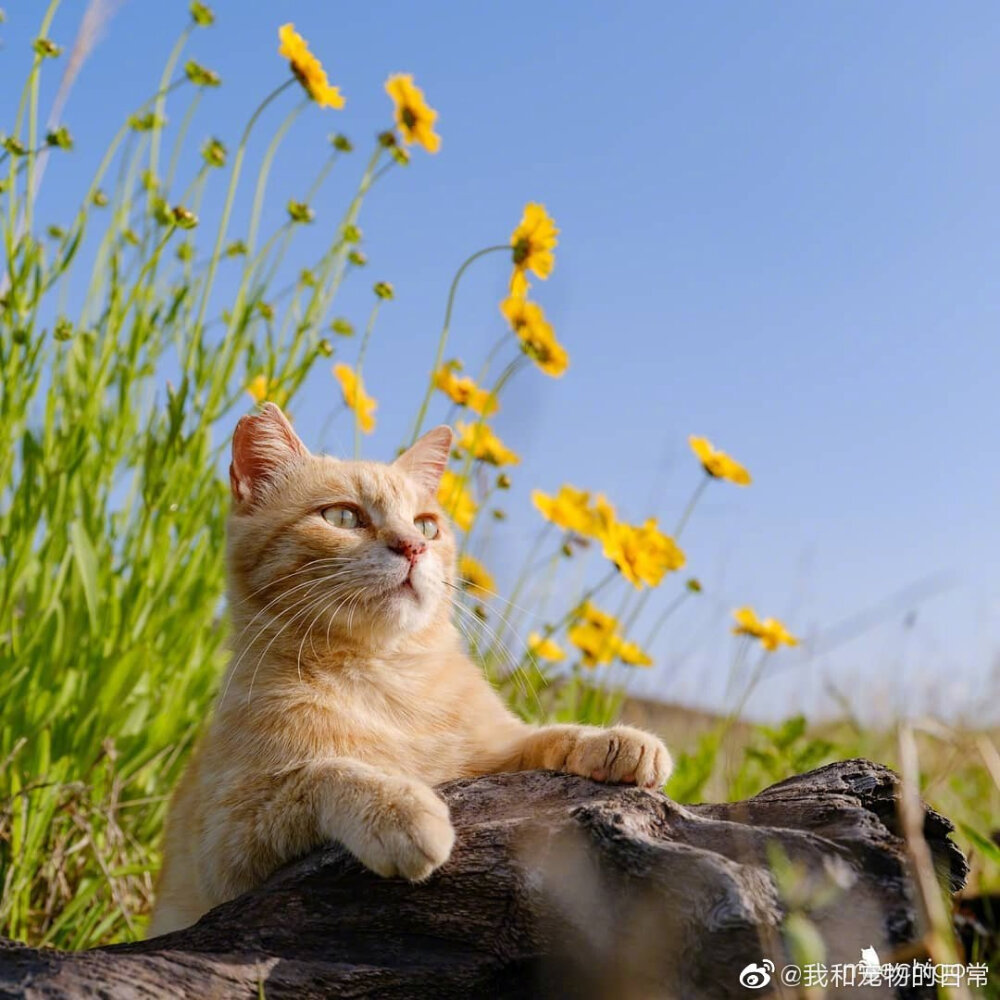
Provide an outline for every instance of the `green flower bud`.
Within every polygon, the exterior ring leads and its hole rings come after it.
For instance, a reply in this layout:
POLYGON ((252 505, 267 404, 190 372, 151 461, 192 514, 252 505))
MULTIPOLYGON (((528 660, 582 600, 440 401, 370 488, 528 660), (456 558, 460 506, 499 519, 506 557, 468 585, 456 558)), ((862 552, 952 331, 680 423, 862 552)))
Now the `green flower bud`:
POLYGON ((46 137, 46 144, 51 147, 56 147, 65 150, 72 150, 74 143, 71 134, 66 126, 59 126, 58 128, 48 131, 46 137))
POLYGON ((178 227, 182 229, 191 229, 197 226, 199 221, 197 215, 181 205, 177 205, 172 209, 173 220, 178 227))
POLYGON ((225 166, 227 155, 227 149, 220 139, 213 138, 206 141, 201 150, 201 154, 206 164, 211 167, 218 168, 225 166))
POLYGON ((293 223, 300 224, 311 223, 315 217, 315 213, 307 203, 290 200, 287 206, 287 211, 293 223))
POLYGON ((196 86, 203 87, 216 87, 221 85, 221 77, 214 71, 203 66, 192 59, 185 64, 184 71, 189 81, 196 86))
POLYGON ((36 54, 42 58, 57 58, 61 53, 63 48, 47 38, 39 37, 34 40, 33 44, 33 48, 36 54))
POLYGON ((213 10, 205 4, 196 0, 192 0, 189 8, 192 18, 197 25, 205 27, 213 24, 215 20, 215 15, 213 10))

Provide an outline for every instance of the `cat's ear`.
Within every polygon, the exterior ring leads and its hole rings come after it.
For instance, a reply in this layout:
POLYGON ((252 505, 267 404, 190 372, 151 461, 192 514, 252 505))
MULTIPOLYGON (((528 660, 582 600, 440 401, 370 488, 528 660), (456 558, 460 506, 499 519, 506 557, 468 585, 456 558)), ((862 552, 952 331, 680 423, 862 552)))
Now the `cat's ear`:
POLYGON ((288 464, 308 455, 308 451, 279 407, 271 402, 265 402, 257 413, 242 417, 235 428, 232 445, 232 461, 230 467, 230 480, 233 497, 241 503, 251 503, 259 498, 266 486, 278 476, 288 464))
POLYGON ((432 495, 436 495, 441 478, 448 461, 453 435, 451 428, 445 425, 440 425, 427 432, 392 463, 407 473, 432 495))

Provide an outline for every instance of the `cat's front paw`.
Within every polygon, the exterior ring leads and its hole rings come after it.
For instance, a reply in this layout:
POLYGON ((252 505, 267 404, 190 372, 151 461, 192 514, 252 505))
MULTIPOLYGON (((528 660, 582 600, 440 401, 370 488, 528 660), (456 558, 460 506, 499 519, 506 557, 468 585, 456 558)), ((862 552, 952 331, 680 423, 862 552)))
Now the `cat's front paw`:
POLYGON ((384 877, 400 876, 411 881, 422 881, 449 859, 455 836, 447 805, 430 787, 401 779, 385 783, 369 818, 368 837, 354 852, 366 867, 384 877))
POLYGON ((653 735, 627 726, 617 726, 609 729, 580 728, 565 761, 564 770, 604 782, 633 784, 648 788, 663 787, 672 770, 672 757, 662 741, 653 735))

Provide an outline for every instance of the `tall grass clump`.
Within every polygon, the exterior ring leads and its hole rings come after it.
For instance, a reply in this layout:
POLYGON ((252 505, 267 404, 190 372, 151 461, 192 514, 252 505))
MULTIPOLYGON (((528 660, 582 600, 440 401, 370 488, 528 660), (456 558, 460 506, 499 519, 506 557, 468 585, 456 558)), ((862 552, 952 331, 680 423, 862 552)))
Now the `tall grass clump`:
MULTIPOLYGON (((187 57, 186 44, 215 21, 211 8, 196 2, 158 80, 121 125, 92 177, 81 182, 77 209, 63 226, 40 226, 36 209, 47 158, 73 155, 73 133, 56 119, 41 125, 40 80, 66 60, 70 82, 88 41, 66 55, 51 37, 59 0, 42 17, 27 79, 0 143, 0 217, 4 251, 0 304, 0 936, 71 949, 133 938, 141 933, 158 863, 157 847, 167 799, 214 698, 225 655, 223 540, 228 499, 223 456, 235 418, 256 400, 289 405, 313 370, 337 386, 357 452, 375 425, 376 402, 364 385, 364 366, 380 310, 394 295, 391 284, 377 282, 360 333, 331 311, 344 282, 364 280, 359 215, 371 192, 419 152, 437 152, 436 115, 409 74, 389 77, 387 120, 365 150, 340 133, 315 157, 314 180, 303 199, 286 201, 282 223, 264 232, 269 173, 288 130, 299 115, 338 109, 345 100, 291 24, 280 28, 275 85, 232 133, 191 148, 189 126, 203 98, 222 83, 215 71, 187 57), (327 245, 307 259, 298 240, 332 171, 354 178, 327 245), (270 136, 259 157, 250 138, 270 136), (179 124, 167 127, 168 103, 179 124)), ((469 255, 447 292, 442 328, 425 342, 431 364, 411 428, 415 439, 438 403, 459 435, 439 496, 462 534, 455 619, 487 673, 524 717, 610 722, 622 708, 622 678, 653 661, 647 650, 674 615, 703 591, 698 579, 681 575, 688 559, 679 541, 706 489, 750 485, 750 472, 704 439, 692 437, 692 491, 663 528, 655 517, 629 524, 606 496, 566 484, 531 491, 539 537, 505 598, 487 567, 491 524, 501 529, 518 456, 489 425, 514 377, 562 377, 570 360, 531 288, 552 273, 559 230, 543 206, 529 202, 511 234, 469 255), (509 292, 499 305, 498 340, 471 375, 452 349, 451 318, 466 272, 494 261, 509 267, 509 292)), ((683 755, 670 792, 689 799, 723 776, 722 793, 744 791, 841 753, 843 745, 804 732, 804 722, 755 733, 737 765, 725 756, 742 706, 777 649, 799 642, 781 623, 744 607, 735 611, 736 675, 747 680, 732 713, 683 755)))

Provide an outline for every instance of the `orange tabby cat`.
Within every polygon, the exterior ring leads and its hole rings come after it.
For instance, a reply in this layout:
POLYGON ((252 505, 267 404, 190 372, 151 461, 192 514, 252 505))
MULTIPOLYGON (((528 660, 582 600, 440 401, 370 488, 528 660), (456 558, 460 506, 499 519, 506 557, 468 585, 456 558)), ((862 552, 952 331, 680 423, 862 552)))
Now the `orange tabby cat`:
POLYGON ((175 793, 166 825, 164 863, 149 932, 158 934, 190 924, 209 909, 262 882, 276 867, 324 842, 337 841, 377 874, 421 881, 448 859, 454 839, 447 806, 432 787, 452 779, 508 770, 551 768, 607 781, 657 787, 669 777, 671 758, 658 738, 628 727, 529 726, 512 715, 464 651, 452 621, 455 539, 435 497, 453 437, 447 426, 433 429, 390 465, 310 455, 278 407, 266 403, 259 413, 238 421, 230 471, 233 503, 228 535, 229 603, 233 628, 233 657, 210 725, 175 793))

